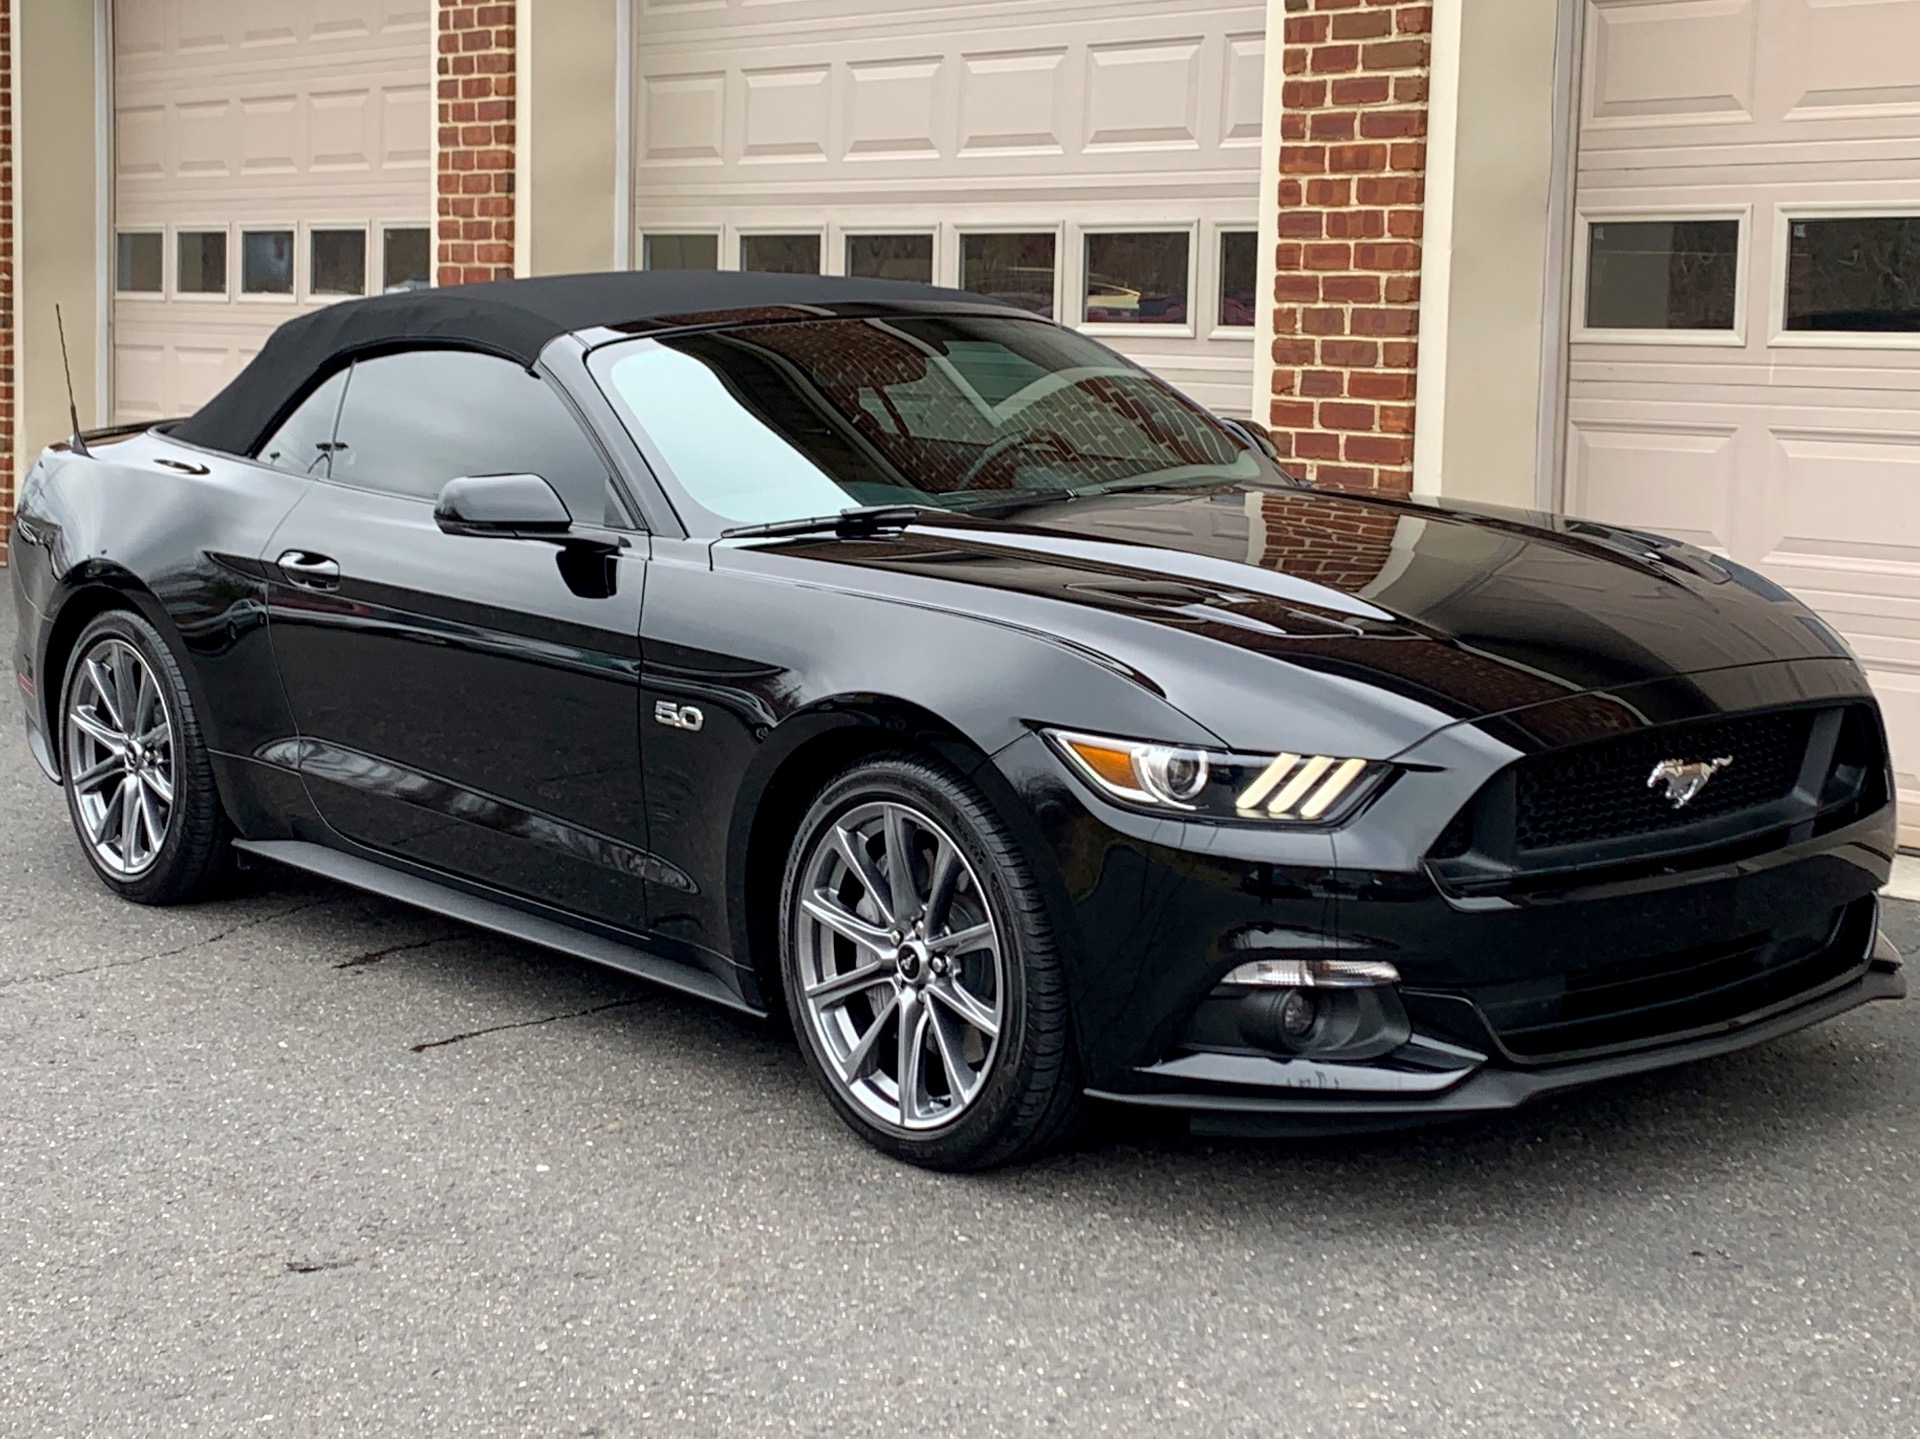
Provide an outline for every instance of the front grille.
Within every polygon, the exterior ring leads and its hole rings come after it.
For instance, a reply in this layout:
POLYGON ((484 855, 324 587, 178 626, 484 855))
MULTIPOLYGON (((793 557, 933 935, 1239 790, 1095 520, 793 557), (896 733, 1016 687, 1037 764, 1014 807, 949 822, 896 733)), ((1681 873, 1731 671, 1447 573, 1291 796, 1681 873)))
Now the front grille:
POLYGON ((1518 764, 1515 775, 1515 846, 1522 851, 1554 848, 1676 829, 1771 804, 1790 795, 1801 773, 1814 720, 1812 711, 1766 712, 1657 728, 1536 756, 1518 764), (1662 760, 1709 761, 1723 757, 1732 759, 1685 808, 1674 808, 1662 786, 1649 786, 1648 777, 1662 760))
POLYGON ((1502 1045, 1516 1057, 1539 1063, 1670 1040, 1692 1033, 1727 1028, 1733 1021, 1758 1018, 1835 986, 1864 967, 1874 925, 1874 902, 1870 897, 1818 918, 1806 932, 1789 935, 1761 935, 1552 978, 1483 986, 1469 992, 1502 1045))

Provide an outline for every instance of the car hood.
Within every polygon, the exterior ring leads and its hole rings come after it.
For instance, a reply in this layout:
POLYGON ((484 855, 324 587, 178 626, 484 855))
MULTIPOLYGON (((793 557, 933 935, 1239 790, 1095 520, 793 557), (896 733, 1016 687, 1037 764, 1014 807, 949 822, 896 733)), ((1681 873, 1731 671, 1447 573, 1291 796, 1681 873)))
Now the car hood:
POLYGON ((1683 544, 1634 531, 1537 514, 1320 490, 1225 487, 1040 502, 1004 519, 944 516, 874 540, 794 540, 782 549, 868 572, 868 582, 895 589, 882 575, 969 587, 944 599, 988 618, 1024 624, 1102 653, 1123 664, 1229 743, 1267 744, 1270 721, 1244 722, 1247 693, 1271 694, 1274 662, 1318 677, 1340 693, 1363 688, 1399 715, 1371 738, 1376 747, 1409 742, 1447 724, 1644 682, 1771 661, 1845 656, 1835 635, 1784 591, 1752 573, 1683 544))

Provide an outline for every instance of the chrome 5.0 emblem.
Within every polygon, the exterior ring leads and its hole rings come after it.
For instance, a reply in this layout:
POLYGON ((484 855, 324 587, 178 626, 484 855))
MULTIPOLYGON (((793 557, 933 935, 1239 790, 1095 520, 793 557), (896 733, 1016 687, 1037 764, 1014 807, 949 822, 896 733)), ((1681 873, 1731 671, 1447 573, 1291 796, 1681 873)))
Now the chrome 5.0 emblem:
POLYGON ((1675 809, 1684 808, 1696 798, 1716 773, 1734 763, 1730 755, 1702 761, 1662 760, 1652 770, 1647 780, 1647 788, 1665 787, 1665 797, 1675 809))

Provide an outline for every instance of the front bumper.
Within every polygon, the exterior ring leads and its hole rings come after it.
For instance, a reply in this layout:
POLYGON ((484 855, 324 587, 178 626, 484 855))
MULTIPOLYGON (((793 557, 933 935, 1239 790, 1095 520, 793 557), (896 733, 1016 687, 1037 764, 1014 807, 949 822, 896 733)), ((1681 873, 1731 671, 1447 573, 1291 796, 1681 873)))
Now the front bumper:
MULTIPOLYGON (((1203 1127, 1266 1130, 1399 1126, 1432 1117, 1508 1108, 1568 1087, 1739 1049, 1904 990, 1898 956, 1877 933, 1875 895, 1889 876, 1896 838, 1891 804, 1830 829, 1807 823, 1685 858, 1594 871, 1499 896, 1468 896, 1444 890, 1423 859, 1451 817, 1506 758, 1483 731, 1462 725, 1416 747, 1428 767, 1337 831, 1184 824, 1112 807, 1067 773, 1037 735, 1005 749, 994 760, 1035 822, 1032 848, 1046 853, 1086 1087, 1101 1099, 1192 1112, 1203 1127), (1201 1016, 1242 992, 1220 984, 1247 957, 1286 954, 1392 962, 1413 1037, 1397 1051, 1343 1063, 1290 1057, 1243 1027, 1237 1035, 1201 1016)), ((1729 676, 1642 686, 1636 696, 1653 715, 1691 704, 1723 713, 1775 704, 1866 700, 1865 684, 1853 667, 1821 662, 1752 667, 1729 676)))
POLYGON ((1416 1076, 1418 1084, 1398 1093, 1382 1091, 1394 1071, 1302 1061, 1259 1060, 1249 1056, 1192 1056, 1147 1068, 1141 1076, 1173 1087, 1147 1092, 1088 1091, 1092 1097, 1131 1105, 1185 1112, 1195 1134, 1265 1136, 1399 1128, 1426 1122, 1515 1109, 1538 1099, 1591 1084, 1736 1052, 1827 1020, 1872 1001, 1903 998, 1908 990, 1896 950, 1879 934, 1865 973, 1843 987, 1757 1021, 1711 1035, 1607 1057, 1522 1070, 1467 1059, 1454 1072, 1416 1076), (1218 1058, 1250 1061, 1239 1065, 1193 1064, 1189 1060, 1218 1058), (1351 1089, 1364 1087, 1374 1092, 1356 1095, 1351 1089), (1249 1092, 1226 1092, 1234 1084, 1249 1092))

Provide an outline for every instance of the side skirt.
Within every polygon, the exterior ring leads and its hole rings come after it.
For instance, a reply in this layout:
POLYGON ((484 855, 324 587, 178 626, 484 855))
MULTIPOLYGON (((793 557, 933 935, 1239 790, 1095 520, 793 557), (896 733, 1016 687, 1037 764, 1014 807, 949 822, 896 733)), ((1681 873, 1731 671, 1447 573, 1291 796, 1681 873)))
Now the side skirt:
POLYGON ((764 1013, 742 1000, 713 975, 651 953, 636 946, 585 931, 524 910, 308 841, 234 840, 236 850, 535 945, 593 962, 760 1018, 764 1013))

